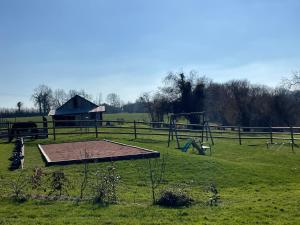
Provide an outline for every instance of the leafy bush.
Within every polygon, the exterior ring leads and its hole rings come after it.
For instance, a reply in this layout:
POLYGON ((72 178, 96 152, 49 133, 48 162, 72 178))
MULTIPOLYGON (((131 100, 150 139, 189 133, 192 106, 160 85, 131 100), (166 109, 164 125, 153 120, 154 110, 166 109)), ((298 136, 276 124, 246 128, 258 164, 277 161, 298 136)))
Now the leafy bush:
POLYGON ((170 188, 162 191, 160 195, 160 197, 157 201, 157 204, 163 206, 172 207, 176 207, 189 206, 192 204, 193 200, 192 198, 188 196, 188 195, 182 188, 178 187, 176 188, 170 188))

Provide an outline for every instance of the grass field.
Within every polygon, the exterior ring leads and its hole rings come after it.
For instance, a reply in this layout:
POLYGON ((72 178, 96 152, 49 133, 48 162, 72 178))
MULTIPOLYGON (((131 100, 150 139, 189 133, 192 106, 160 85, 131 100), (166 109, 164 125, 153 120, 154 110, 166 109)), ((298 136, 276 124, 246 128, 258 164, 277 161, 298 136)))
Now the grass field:
MULTIPOLYGON (((99 139, 106 138, 112 140, 155 150, 166 156, 166 170, 164 176, 164 182, 159 189, 180 184, 186 186, 189 194, 195 201, 192 206, 185 208, 168 208, 152 205, 149 176, 148 160, 132 160, 114 162, 121 180, 118 190, 119 201, 117 205, 101 206, 95 205, 90 202, 31 200, 21 203, 16 203, 9 198, 12 189, 7 181, 17 179, 21 171, 8 171, 13 144, 4 143, 0 144, 0 206, 0 224, 300 224, 300 149, 296 148, 294 154, 288 146, 275 147, 267 149, 264 141, 256 140, 249 140, 241 146, 235 141, 216 140, 212 156, 202 156, 190 153, 184 153, 175 148, 175 142, 167 149, 166 137, 140 136, 134 141, 132 135, 101 135, 99 139), (206 204, 210 195, 205 191, 211 183, 216 183, 221 199, 220 205, 211 207, 206 204)), ((46 167, 37 148, 38 143, 54 143, 51 135, 48 140, 41 140, 25 141, 25 169, 22 176, 30 176, 34 167, 40 167, 47 173, 62 169, 70 181, 69 194, 75 197, 79 195, 79 183, 82 178, 83 165, 56 166, 46 167)), ((74 141, 95 139, 93 135, 80 135, 58 136, 56 142, 74 141)), ((109 163, 92 163, 88 169, 91 175, 101 168, 105 168, 109 163)), ((33 194, 43 194, 44 190, 34 191, 28 188, 27 192, 33 194)), ((110 119, 123 118, 119 115, 113 115, 110 119)), ((140 115, 142 119, 144 115, 140 115)))
MULTIPOLYGON (((112 114, 104 113, 103 116, 103 120, 114 120, 123 119, 127 121, 135 121, 133 120, 140 121, 149 121, 149 117, 147 113, 116 113, 112 114)), ((27 121, 38 122, 42 122, 42 117, 40 116, 34 116, 30 117, 25 117, 9 118, 5 118, 2 120, 13 122, 20 122, 27 121)), ((50 116, 46 118, 50 121, 53 119, 50 116)))

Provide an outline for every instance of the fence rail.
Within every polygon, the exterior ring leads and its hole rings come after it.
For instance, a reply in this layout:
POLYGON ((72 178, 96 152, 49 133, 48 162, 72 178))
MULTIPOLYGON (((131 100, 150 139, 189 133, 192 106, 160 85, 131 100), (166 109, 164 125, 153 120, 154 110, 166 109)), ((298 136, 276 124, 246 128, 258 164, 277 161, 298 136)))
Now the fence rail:
MULTIPOLYGON (((46 133, 55 140, 57 136, 64 135, 90 134, 99 137, 99 135, 109 134, 128 135, 132 135, 135 139, 141 136, 164 136, 168 137, 170 129, 169 124, 164 122, 124 121, 126 120, 75 120, 71 121, 61 120, 55 120, 51 121, 47 121, 35 122, 38 131, 34 135, 43 135, 46 133)), ((300 140, 300 127, 253 127, 231 126, 227 126, 209 125, 212 137, 216 139, 225 139, 238 140, 240 145, 245 140, 268 140, 269 144, 275 141, 291 142, 294 147, 295 141, 300 140)), ((179 138, 201 137, 203 132, 205 140, 209 138, 207 132, 202 129, 203 128, 201 124, 190 124, 178 123, 176 125, 176 129, 179 138)), ((0 139, 8 138, 12 130, 12 122, 4 122, 0 124, 0 139)), ((22 128, 18 128, 13 131, 19 133, 25 130, 22 128)), ((27 135, 31 135, 29 131, 27 135)))

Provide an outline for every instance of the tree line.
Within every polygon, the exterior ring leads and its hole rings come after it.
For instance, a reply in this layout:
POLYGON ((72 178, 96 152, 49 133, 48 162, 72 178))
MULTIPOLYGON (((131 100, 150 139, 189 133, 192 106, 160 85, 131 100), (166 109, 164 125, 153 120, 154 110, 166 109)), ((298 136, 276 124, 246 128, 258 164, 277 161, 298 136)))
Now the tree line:
POLYGON ((59 107, 65 103, 70 99, 76 95, 79 95, 96 104, 97 105, 102 105, 106 106, 106 111, 109 113, 118 113, 123 111, 123 107, 128 110, 133 112, 139 109, 129 106, 134 103, 124 104, 119 95, 115 93, 109 93, 106 97, 106 102, 102 102, 102 95, 100 92, 94 99, 93 96, 82 89, 78 90, 73 89, 66 91, 63 89, 58 89, 52 90, 49 86, 41 84, 33 90, 33 94, 31 95, 31 99, 35 107, 36 108, 26 108, 23 102, 20 101, 16 103, 16 108, 0 108, 0 117, 13 117, 28 116, 47 115, 51 109, 55 109, 59 107))
MULTIPOLYGON (((93 102, 98 105, 106 105, 106 113, 118 113, 122 112, 135 113, 148 113, 151 121, 160 122, 164 121, 167 115, 171 113, 182 113, 206 111, 206 114, 211 122, 226 126, 234 125, 247 126, 300 126, 300 118, 298 116, 300 112, 300 72, 295 72, 290 79, 285 79, 279 87, 274 88, 263 85, 252 84, 246 80, 232 80, 222 83, 214 81, 205 77, 198 76, 197 72, 193 71, 187 73, 180 72, 176 73, 171 72, 164 79, 161 87, 152 92, 144 93, 134 102, 124 103, 118 94, 112 92, 106 96, 106 102, 103 102, 101 93, 95 98, 84 90, 72 90, 66 91, 62 89, 57 89, 53 90, 49 87, 45 85, 41 85, 34 89, 31 99, 37 109, 29 109, 23 108, 23 102, 18 102, 15 109, 0 109, 0 115, 3 117, 10 115, 17 116, 47 115, 51 109, 57 108, 75 95, 79 95, 93 102)), ((194 124, 200 122, 198 117, 191 116, 187 119, 194 124)))
MULTIPOLYGON (((206 114, 211 122, 226 126, 234 126, 238 125, 247 127, 248 126, 300 126, 300 117, 298 116, 300 112, 300 93, 296 85, 300 84, 300 73, 295 73, 291 79, 286 79, 280 87, 273 88, 263 85, 252 84, 246 80, 233 80, 222 83, 215 82, 205 77, 199 77, 196 72, 192 71, 188 74, 180 73, 170 73, 165 79, 162 87, 153 93, 145 93, 140 97, 139 101, 143 103, 148 111, 152 121, 163 121, 166 115, 170 113, 182 113, 206 111, 206 114)), ((200 123, 199 118, 193 117, 186 118, 192 123, 200 123)))

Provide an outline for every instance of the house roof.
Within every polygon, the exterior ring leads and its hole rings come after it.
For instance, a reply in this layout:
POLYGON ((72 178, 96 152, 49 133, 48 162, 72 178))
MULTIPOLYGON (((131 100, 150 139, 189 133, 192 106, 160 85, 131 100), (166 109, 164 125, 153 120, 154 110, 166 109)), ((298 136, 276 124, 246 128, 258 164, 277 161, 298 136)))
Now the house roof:
POLYGON ((89 111, 89 113, 103 112, 105 112, 105 106, 99 106, 95 108, 94 109, 89 111))
POLYGON ((70 115, 86 113, 92 113, 105 112, 105 106, 99 106, 84 98, 78 95, 75 95, 75 96, 68 100, 68 101, 58 108, 49 112, 49 116, 60 115, 70 115))

